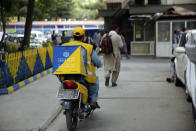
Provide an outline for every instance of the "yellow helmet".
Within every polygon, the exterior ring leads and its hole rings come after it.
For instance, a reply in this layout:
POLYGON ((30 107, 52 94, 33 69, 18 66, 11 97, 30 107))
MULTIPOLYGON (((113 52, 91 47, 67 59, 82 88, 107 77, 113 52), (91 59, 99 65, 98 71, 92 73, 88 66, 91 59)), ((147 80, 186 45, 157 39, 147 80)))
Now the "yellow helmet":
POLYGON ((76 36, 84 36, 85 34, 85 30, 83 28, 79 27, 75 27, 73 31, 73 35, 76 36))

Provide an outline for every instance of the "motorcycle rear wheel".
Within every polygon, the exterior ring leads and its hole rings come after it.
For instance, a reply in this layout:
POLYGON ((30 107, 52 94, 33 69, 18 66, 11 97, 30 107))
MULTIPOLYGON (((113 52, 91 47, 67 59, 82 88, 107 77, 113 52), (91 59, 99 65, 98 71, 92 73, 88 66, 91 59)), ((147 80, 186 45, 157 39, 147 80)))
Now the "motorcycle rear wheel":
POLYGON ((77 127, 77 123, 78 121, 77 116, 74 116, 73 114, 73 110, 66 110, 65 117, 66 115, 66 122, 68 130, 69 131, 75 131, 76 127, 77 127))

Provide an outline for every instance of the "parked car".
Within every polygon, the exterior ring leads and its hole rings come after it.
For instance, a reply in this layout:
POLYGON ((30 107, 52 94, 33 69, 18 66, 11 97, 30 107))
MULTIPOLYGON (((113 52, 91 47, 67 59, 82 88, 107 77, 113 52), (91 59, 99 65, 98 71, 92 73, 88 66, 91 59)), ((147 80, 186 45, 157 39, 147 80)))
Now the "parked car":
POLYGON ((30 38, 30 47, 35 48, 41 48, 42 47, 42 43, 37 40, 38 39, 30 38))
POLYGON ((190 102, 192 102, 192 109, 194 122, 196 123, 196 65, 188 59, 187 67, 186 76, 186 82, 185 86, 186 90, 186 100, 190 102))
POLYGON ((176 57, 174 61, 175 67, 175 71, 174 82, 176 86, 185 85, 185 77, 187 62, 187 55, 185 49, 186 39, 184 38, 186 38, 186 34, 182 34, 185 35, 185 36, 182 36, 179 42, 179 46, 175 49, 176 55, 176 57))
MULTIPOLYGON (((0 42, 3 36, 3 32, 0 32, 0 42)), ((5 40, 8 35, 9 34, 5 33, 4 40, 5 42, 5 40)))
MULTIPOLYGON (((24 38, 24 35, 22 34, 9 34, 6 38, 6 42, 9 44, 16 44, 20 45, 20 42, 21 44, 24 38)), ((41 48, 42 47, 42 43, 36 39, 32 37, 30 38, 30 42, 29 46, 35 48, 41 48)))
POLYGON ((0 32, 0 41, 1 41, 3 34, 3 32, 0 32))
POLYGON ((45 37, 43 32, 39 31, 31 31, 31 37, 32 37, 36 39, 40 42, 42 43, 47 41, 47 38, 45 37))
POLYGON ((23 41, 24 35, 22 34, 18 34, 10 33, 12 34, 7 34, 7 35, 4 40, 7 44, 17 44, 21 43, 22 39, 23 41))
POLYGON ((196 30, 190 30, 187 34, 187 39, 186 50, 188 58, 187 66, 186 70, 185 83, 186 93, 186 97, 187 101, 192 102, 192 105, 193 119, 196 124, 196 30))

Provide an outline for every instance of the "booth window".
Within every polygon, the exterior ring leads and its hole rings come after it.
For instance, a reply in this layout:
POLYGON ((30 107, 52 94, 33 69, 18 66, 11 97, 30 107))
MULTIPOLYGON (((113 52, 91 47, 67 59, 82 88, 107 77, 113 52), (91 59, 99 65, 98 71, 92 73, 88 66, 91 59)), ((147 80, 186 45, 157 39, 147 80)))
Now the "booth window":
POLYGON ((162 22, 158 23, 158 41, 161 42, 169 42, 170 40, 170 23, 168 22, 162 22))
POLYGON ((196 21, 188 21, 187 24, 187 29, 196 29, 196 21))
POLYGON ((182 31, 182 30, 185 26, 185 22, 184 21, 182 22, 172 22, 172 34, 173 32, 172 37, 172 41, 174 41, 174 32, 175 30, 182 31))
POLYGON ((139 22, 135 23, 135 41, 144 41, 144 23, 142 22, 139 22))
POLYGON ((154 29, 154 24, 156 23, 152 22, 147 22, 145 26, 145 41, 154 41, 154 35, 155 37, 154 32, 155 32, 154 29))
POLYGON ((136 22, 135 25, 135 41, 154 41, 154 23, 152 22, 145 22, 147 23, 143 22, 136 22))

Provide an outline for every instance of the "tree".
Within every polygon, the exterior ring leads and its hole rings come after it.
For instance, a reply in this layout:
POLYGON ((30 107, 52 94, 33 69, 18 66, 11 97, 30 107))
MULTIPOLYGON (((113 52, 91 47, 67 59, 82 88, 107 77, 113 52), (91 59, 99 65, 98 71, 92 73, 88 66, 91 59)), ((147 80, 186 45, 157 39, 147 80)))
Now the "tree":
POLYGON ((28 4, 27 15, 25 25, 24 41, 24 43, 21 43, 27 46, 29 46, 31 32, 32 26, 33 17, 33 13, 35 2, 35 0, 29 0, 28 4))
POLYGON ((3 42, 5 35, 6 22, 8 21, 11 16, 16 16, 16 14, 18 6, 18 1, 16 0, 0 0, 0 14, 1 12, 0 16, 1 14, 0 19, 1 20, 3 27, 3 34, 0 44, 1 42, 0 48, 3 47, 5 47, 5 45, 3 45, 3 42))
POLYGON ((59 18, 63 18, 65 19, 70 18, 71 14, 70 12, 71 12, 73 5, 72 0, 55 0, 55 6, 51 6, 53 7, 48 10, 47 11, 47 12, 50 17, 50 19, 54 19, 57 20, 59 18))
POLYGON ((70 16, 70 12, 72 5, 72 0, 65 0, 67 1, 63 0, 57 0, 56 11, 56 16, 60 18, 69 18, 70 16))
POLYGON ((27 12, 27 8, 28 0, 19 0, 18 3, 18 7, 17 18, 19 22, 20 20, 21 17, 26 17, 27 12))
POLYGON ((59 18, 66 18, 64 19, 70 18, 71 13, 70 13, 72 9, 73 5, 72 0, 38 0, 40 1, 36 1, 35 6, 35 11, 34 9, 36 16, 34 16, 34 19, 39 20, 49 19, 50 20, 54 19, 57 20, 59 18))
MULTIPOLYGON (((56 0, 40 0, 35 2, 35 6, 34 13, 37 15, 34 15, 34 18, 35 20, 39 20, 50 19, 51 15, 50 17, 50 12, 56 8, 56 0)), ((53 16, 57 16, 55 15, 53 14, 53 16)))
POLYGON ((106 0, 74 0, 74 7, 72 11, 72 18, 81 19, 97 19, 98 17, 98 9, 102 9, 106 7, 105 6, 104 1, 106 0))

